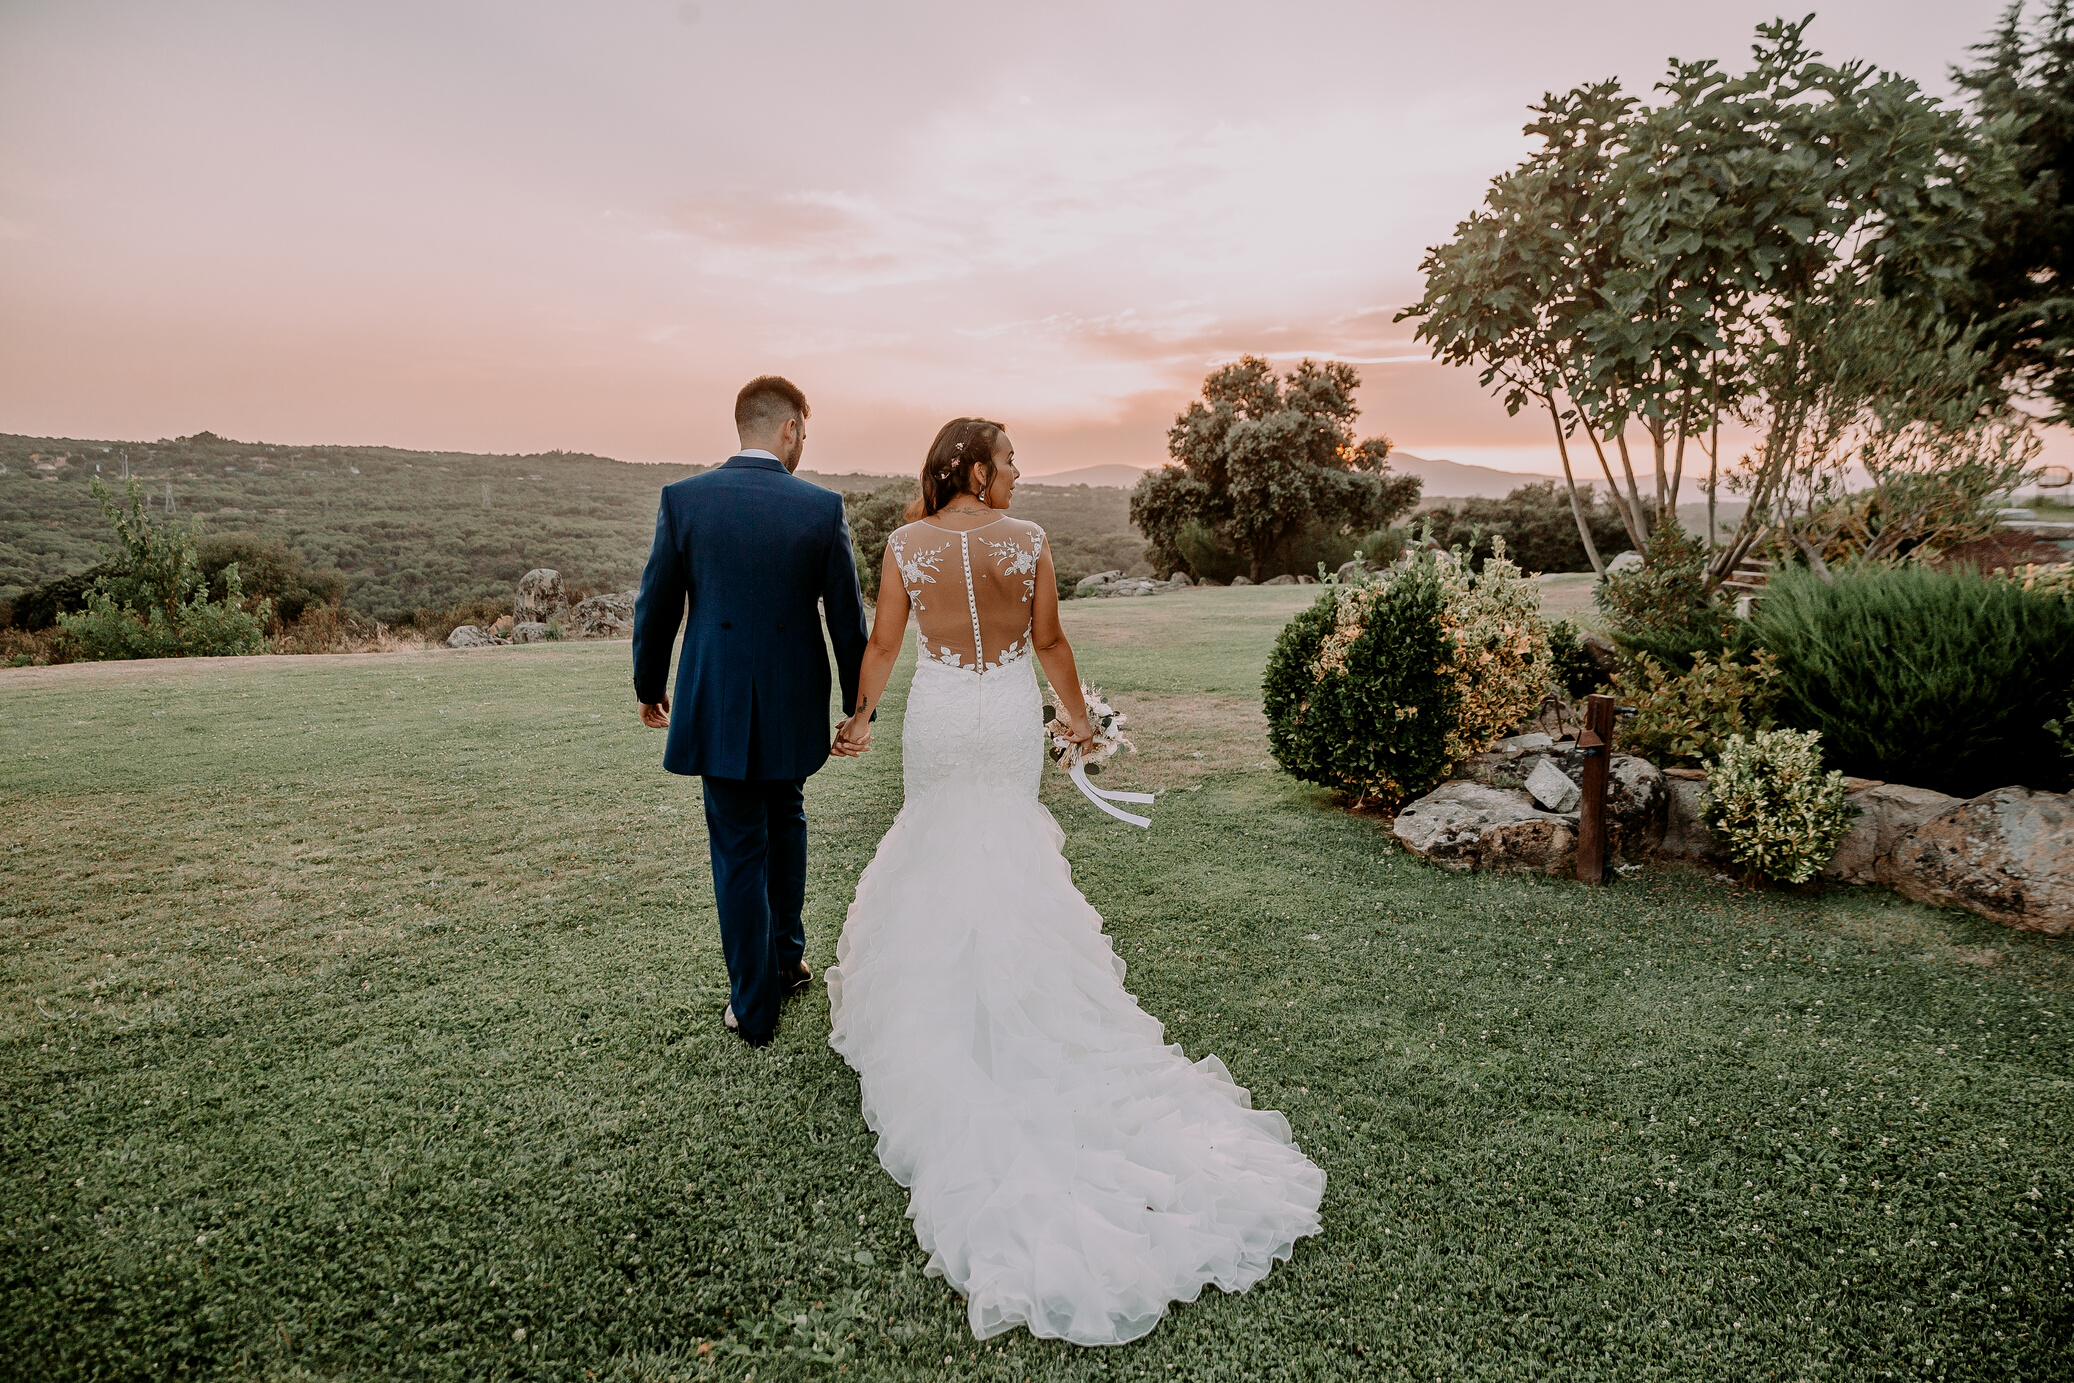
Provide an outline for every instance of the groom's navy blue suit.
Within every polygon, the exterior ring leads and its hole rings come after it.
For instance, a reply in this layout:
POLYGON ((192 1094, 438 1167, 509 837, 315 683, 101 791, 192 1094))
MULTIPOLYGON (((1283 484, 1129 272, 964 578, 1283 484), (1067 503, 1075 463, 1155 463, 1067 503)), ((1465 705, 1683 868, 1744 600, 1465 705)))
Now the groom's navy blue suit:
POLYGON ((733 1009, 743 1035, 759 1039, 776 1029, 783 977, 802 963, 806 844, 802 783, 830 757, 829 668, 817 603, 825 613, 847 714, 854 708, 867 630, 841 495, 794 477, 774 458, 738 454, 722 466, 664 488, 655 538, 635 608, 633 642, 635 694, 642 704, 663 701, 672 647, 681 623, 685 630, 663 764, 670 772, 702 776, 713 874, 733 1009))

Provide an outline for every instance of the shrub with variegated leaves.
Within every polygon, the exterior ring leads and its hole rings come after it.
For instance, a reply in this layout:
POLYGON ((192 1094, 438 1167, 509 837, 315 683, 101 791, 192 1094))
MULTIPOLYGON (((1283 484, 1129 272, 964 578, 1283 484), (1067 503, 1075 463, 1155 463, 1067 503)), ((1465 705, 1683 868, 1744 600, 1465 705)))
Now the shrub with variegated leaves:
POLYGON ((1710 769, 1703 820, 1730 858, 1753 872, 1775 880, 1801 884, 1812 878, 1834 855, 1858 810, 1850 801, 1843 773, 1822 770, 1819 731, 1770 730, 1726 740, 1710 769))

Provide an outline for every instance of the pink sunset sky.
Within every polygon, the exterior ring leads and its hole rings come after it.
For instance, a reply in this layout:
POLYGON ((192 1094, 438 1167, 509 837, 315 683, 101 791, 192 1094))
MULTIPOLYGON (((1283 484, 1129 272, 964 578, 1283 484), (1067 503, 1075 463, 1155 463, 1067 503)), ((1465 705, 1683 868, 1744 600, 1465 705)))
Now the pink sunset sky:
MULTIPOLYGON (((1529 147, 1519 130, 1540 93, 1612 75, 1645 92, 1671 55, 1744 65, 1753 26, 1779 13, 1768 4, 1128 4, 1010 6, 647 0, 562 3, 6 0, 0 17, 0 432, 147 439, 209 429, 237 439, 501 451, 586 450, 633 460, 715 460, 732 450, 732 393, 762 370, 791 375, 814 401, 807 465, 820 470, 910 471, 940 421, 970 411, 1008 422, 1027 473, 1164 460, 1164 430, 1212 366, 1246 352, 1357 361, 1364 379, 1362 425, 1411 453, 1527 471, 1556 469, 1545 421, 1509 418, 1468 373, 1433 364, 1392 316, 1421 293, 1418 261, 1529 147)), ((1994 27, 2002 0, 1859 0, 1825 5, 1811 34, 1826 55, 1894 67, 1948 97, 1949 69, 1994 27)))

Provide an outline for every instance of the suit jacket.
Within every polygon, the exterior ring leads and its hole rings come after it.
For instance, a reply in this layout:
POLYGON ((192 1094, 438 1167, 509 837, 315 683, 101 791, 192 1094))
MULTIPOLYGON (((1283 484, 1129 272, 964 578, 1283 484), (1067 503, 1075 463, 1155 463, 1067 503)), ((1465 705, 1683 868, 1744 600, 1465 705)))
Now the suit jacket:
POLYGON ((635 606, 633 648, 635 692, 644 705, 662 701, 679 624, 685 629, 664 763, 672 773, 728 778, 801 779, 826 763, 832 731, 828 713, 830 674, 816 601, 822 602, 841 680, 843 711, 854 709, 867 634, 852 547, 840 495, 790 475, 777 460, 737 454, 721 467, 671 484, 663 489, 654 542, 635 606))

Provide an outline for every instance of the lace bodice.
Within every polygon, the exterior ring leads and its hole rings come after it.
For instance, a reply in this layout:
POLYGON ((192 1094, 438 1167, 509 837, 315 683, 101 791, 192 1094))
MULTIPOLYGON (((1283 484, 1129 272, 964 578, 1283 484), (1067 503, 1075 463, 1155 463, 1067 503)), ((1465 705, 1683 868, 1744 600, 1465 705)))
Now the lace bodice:
POLYGON ((922 658, 954 667, 983 672, 1008 666, 1029 653, 1036 583, 1045 541, 1044 530, 1032 523, 1004 516, 980 527, 960 532, 924 520, 904 525, 890 536, 887 547, 914 612, 922 658))

